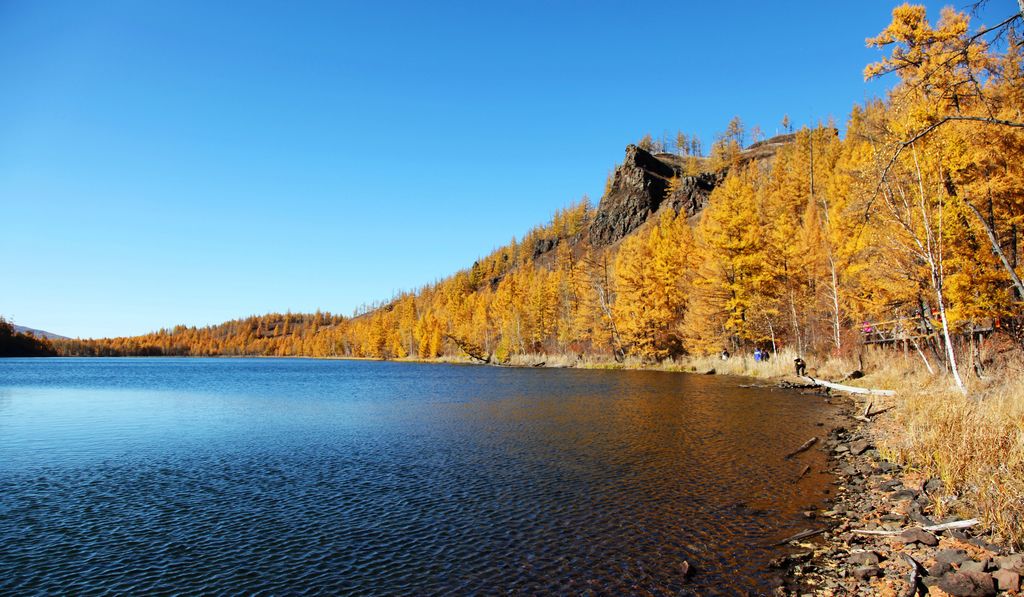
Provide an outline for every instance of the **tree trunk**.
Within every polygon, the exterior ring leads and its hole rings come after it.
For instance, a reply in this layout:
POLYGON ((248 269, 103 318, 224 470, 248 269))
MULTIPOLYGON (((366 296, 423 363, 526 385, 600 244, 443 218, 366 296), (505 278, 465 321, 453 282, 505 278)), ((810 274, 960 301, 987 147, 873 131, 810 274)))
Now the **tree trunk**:
MULTIPOLYGON (((1000 261, 1013 283, 1015 289, 1019 296, 1024 296, 1024 284, 1021 279, 1017 274, 1013 266, 1001 248, 993 228, 985 219, 978 209, 969 201, 965 199, 965 203, 975 215, 985 231, 995 254, 999 257, 1000 261)), ((1024 0, 1019 1, 1024 2, 1024 0)))

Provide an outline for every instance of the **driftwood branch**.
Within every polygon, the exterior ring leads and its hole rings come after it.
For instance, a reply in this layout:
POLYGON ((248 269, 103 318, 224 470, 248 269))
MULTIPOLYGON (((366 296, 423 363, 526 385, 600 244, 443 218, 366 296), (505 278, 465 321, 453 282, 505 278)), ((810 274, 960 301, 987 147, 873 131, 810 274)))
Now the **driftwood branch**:
POLYGON ((855 419, 866 423, 870 423, 872 421, 871 417, 875 417, 893 409, 891 406, 874 412, 867 416, 860 415, 852 417, 855 419))
POLYGON ((918 593, 919 585, 921 578, 921 566, 913 557, 906 553, 902 553, 903 558, 907 561, 911 568, 910 574, 908 580, 909 587, 902 597, 915 597, 918 593))
POLYGON ((885 396, 894 396, 896 392, 892 390, 872 389, 845 385, 814 378, 808 376, 807 379, 811 380, 813 385, 827 388, 838 391, 855 394, 861 394, 885 396))
POLYGON ((790 542, 805 539, 825 532, 827 529, 821 528, 822 529, 807 530, 803 531, 772 545, 772 547, 776 547, 784 545, 790 542))
POLYGON ((789 459, 807 450, 813 446, 819 439, 815 436, 808 440, 798 448, 792 452, 788 453, 784 458, 789 459))
MULTIPOLYGON (((925 531, 934 532, 958 529, 969 528, 980 523, 978 519, 970 519, 921 527, 925 531)), ((901 534, 906 529, 893 531, 881 530, 854 529, 852 532, 857 534, 868 535, 889 536, 901 534)))
POLYGON ((793 483, 797 483, 812 470, 810 465, 806 465, 802 470, 798 476, 793 480, 793 483))

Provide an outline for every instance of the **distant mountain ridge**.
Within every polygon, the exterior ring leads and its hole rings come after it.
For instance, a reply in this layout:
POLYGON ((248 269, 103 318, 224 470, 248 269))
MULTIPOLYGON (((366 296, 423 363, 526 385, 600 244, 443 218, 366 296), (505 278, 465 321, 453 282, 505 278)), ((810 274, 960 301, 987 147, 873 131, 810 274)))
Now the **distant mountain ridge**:
POLYGON ((13 325, 14 329, 17 333, 30 334, 38 338, 43 338, 53 340, 65 340, 70 338, 43 330, 31 328, 15 324, 13 325))

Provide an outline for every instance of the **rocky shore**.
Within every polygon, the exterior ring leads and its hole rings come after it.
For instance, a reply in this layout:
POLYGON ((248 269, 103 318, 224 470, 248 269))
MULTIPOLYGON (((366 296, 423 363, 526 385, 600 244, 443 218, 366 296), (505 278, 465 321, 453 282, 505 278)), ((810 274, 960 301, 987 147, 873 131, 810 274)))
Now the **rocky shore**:
POLYGON ((777 590, 778 595, 886 595, 905 597, 916 595, 948 595, 963 597, 1019 594, 1024 573, 1024 556, 992 542, 990 533, 980 524, 956 515, 957 497, 945 491, 941 479, 924 477, 885 459, 876 446, 878 420, 866 422, 852 399, 847 404, 847 424, 833 429, 816 447, 826 451, 836 480, 832 501, 825 510, 804 512, 811 528, 821 532, 814 538, 790 541, 792 552, 773 561, 772 565, 784 572, 784 585, 777 590))

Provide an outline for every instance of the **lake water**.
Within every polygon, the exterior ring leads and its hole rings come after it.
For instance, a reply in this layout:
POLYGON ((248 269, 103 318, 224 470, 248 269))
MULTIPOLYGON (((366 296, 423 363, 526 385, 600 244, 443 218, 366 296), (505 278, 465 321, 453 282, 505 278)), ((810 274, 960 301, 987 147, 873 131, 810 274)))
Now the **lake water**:
POLYGON ((790 462, 782 456, 822 430, 835 412, 820 399, 786 391, 740 387, 743 379, 671 373, 535 369, 293 359, 0 359, 0 594, 114 593, 435 594, 467 593, 726 594, 769 591, 772 580, 766 562, 782 552, 765 546, 808 527, 800 512, 823 501, 830 477, 820 472, 793 483, 805 463, 822 469, 824 455, 814 450, 790 462), (699 571, 688 580, 679 571, 685 559, 699 571))

